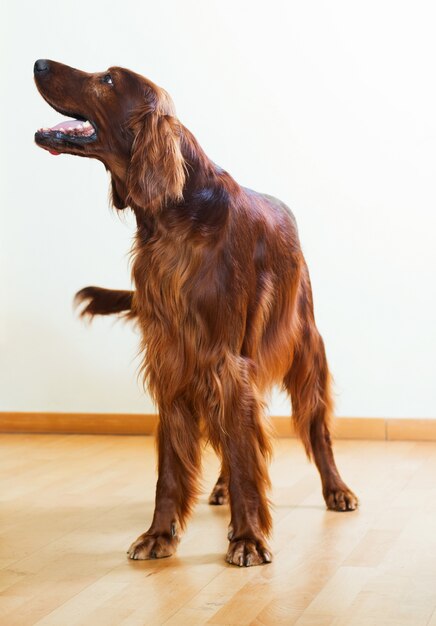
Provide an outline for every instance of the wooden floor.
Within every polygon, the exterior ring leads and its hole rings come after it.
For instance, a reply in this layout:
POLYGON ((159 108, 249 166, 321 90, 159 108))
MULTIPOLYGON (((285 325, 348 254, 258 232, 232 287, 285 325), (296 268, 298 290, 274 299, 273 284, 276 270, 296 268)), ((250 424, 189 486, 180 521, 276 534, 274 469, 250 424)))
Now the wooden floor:
POLYGON ((158 561, 128 561, 125 553, 131 541, 146 529, 152 513, 155 476, 154 439, 141 437, 66 435, 0 435, 0 624, 7 626, 96 626, 193 625, 202 624, 233 625, 297 624, 301 626, 353 625, 436 626, 436 443, 340 441, 335 446, 338 463, 345 479, 361 498, 361 510, 349 514, 325 511, 316 470, 306 461, 300 444, 294 440, 277 440, 272 471, 275 532, 271 542, 275 558, 271 565, 240 569, 225 564, 228 507, 208 507, 205 498, 217 474, 218 464, 210 450, 204 454, 204 492, 176 556, 158 561))

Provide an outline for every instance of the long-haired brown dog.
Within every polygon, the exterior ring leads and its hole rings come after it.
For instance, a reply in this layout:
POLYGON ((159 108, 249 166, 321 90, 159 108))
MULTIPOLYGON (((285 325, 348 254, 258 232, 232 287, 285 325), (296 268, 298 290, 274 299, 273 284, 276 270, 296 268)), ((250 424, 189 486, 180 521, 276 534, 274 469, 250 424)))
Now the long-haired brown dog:
POLYGON ((227 562, 247 566, 269 562, 272 556, 265 542, 272 528, 267 496, 269 481, 267 467, 271 446, 264 418, 263 393, 274 384, 279 384, 291 395, 295 428, 320 473, 324 498, 329 509, 344 511, 356 509, 358 499, 342 480, 335 465, 329 432, 332 404, 328 369, 323 342, 315 324, 309 276, 292 213, 280 200, 242 187, 207 157, 189 130, 178 121, 169 95, 150 81, 126 69, 114 67, 103 73, 86 73, 53 61, 37 60, 34 69, 36 84, 43 98, 58 112, 76 119, 38 130, 35 143, 55 154, 64 153, 100 159, 111 174, 113 205, 120 210, 130 206, 136 216, 137 230, 133 253, 134 292, 87 287, 77 294, 87 316, 121 313, 136 319, 142 332, 143 375, 159 408, 158 449, 158 476, 154 517, 150 529, 136 540, 127 552, 132 559, 160 558, 173 554, 198 493, 201 424, 221 460, 223 469, 209 500, 214 504, 230 501, 231 515, 227 562))

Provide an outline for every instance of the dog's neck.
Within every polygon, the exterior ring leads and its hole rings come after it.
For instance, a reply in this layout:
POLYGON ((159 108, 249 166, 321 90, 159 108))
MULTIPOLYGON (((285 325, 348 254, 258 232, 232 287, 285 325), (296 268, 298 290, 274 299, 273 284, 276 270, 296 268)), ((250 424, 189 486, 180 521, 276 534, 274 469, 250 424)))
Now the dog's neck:
POLYGON ((185 162, 186 172, 186 179, 184 191, 184 199, 187 200, 189 196, 197 190, 209 185, 215 180, 218 168, 208 157, 192 133, 186 127, 182 127, 181 144, 181 150, 185 162))
MULTIPOLYGON (((183 200, 176 202, 169 201, 166 205, 162 207, 160 213, 179 207, 183 210, 190 206, 195 206, 201 197, 203 205, 207 196, 214 201, 213 195, 225 194, 226 188, 232 187, 233 194, 239 187, 231 176, 210 160, 193 135, 186 127, 182 127, 181 142, 181 150, 185 162, 186 178, 183 193, 183 200)), ((127 201, 128 193, 127 187, 128 165, 122 162, 110 165, 110 170, 112 177, 112 202, 115 208, 122 210, 129 206, 134 211, 139 228, 143 222, 149 223, 151 218, 156 219, 157 215, 148 215, 147 207, 136 205, 127 201)))

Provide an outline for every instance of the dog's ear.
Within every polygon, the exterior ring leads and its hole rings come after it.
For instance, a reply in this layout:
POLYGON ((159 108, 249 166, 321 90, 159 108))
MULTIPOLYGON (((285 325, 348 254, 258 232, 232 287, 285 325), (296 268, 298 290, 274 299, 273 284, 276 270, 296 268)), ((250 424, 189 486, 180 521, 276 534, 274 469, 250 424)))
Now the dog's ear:
POLYGON ((177 118, 172 114, 172 106, 166 93, 159 101, 150 103, 145 106, 132 117, 130 127, 134 137, 132 148, 127 182, 128 202, 132 202, 137 206, 154 211, 159 210, 167 201, 180 201, 183 197, 183 189, 186 175, 185 164, 181 150, 181 125, 177 118))

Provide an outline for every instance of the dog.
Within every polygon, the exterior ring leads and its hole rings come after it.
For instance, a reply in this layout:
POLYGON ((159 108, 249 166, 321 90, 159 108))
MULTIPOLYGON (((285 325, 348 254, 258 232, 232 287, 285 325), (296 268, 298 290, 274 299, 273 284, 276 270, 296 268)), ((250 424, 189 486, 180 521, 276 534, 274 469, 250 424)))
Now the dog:
POLYGON ((151 81, 119 66, 100 73, 87 73, 50 60, 37 60, 34 66, 34 76, 39 93, 55 111, 74 119, 36 131, 35 144, 53 154, 69 154, 98 159, 110 173, 112 204, 120 211, 130 207, 136 218, 137 227, 132 254, 133 291, 118 291, 89 286, 76 295, 84 316, 120 314, 136 320, 141 332, 142 374, 159 409, 158 444, 158 475, 154 516, 150 528, 131 545, 128 554, 131 559, 161 558, 174 554, 198 493, 198 477, 200 469, 200 437, 203 430, 221 460, 221 473, 210 498, 211 505, 229 502, 231 514, 226 562, 243 567, 271 562, 272 556, 267 541, 272 526, 268 498, 269 481, 267 465, 271 452, 269 427, 264 416, 263 394, 276 383, 291 396, 294 428, 320 472, 323 495, 328 509, 347 512, 358 507, 358 499, 342 480, 334 461, 329 428, 332 406, 329 371, 323 341, 315 324, 310 280, 293 214, 282 201, 240 186, 230 175, 208 158, 193 135, 178 119, 170 95, 151 81))

